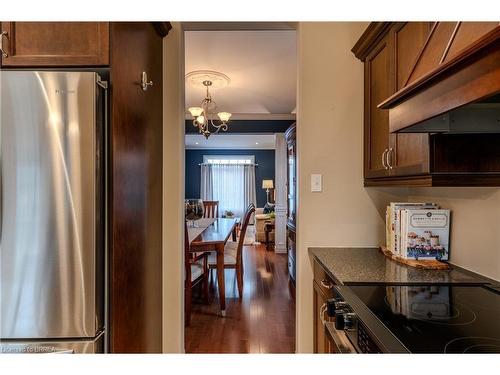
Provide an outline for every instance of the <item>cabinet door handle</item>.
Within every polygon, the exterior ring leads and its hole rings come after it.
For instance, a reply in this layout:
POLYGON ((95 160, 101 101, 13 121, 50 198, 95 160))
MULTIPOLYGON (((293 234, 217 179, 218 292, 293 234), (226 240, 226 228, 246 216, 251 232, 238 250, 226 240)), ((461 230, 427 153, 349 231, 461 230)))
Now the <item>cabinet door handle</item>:
POLYGON ((393 148, 389 148, 387 153, 386 156, 386 163, 388 167, 388 169, 392 169, 393 167, 391 163, 392 160, 393 148))
POLYGON ((327 304, 325 303, 323 303, 319 310, 319 316, 320 320, 322 323, 322 325, 325 325, 326 321, 324 317, 324 315, 327 310, 327 304))
POLYGON ((2 31, 0 34, 0 52, 3 58, 4 58, 8 57, 8 53, 4 50, 3 44, 4 36, 7 38, 8 38, 8 32, 2 31))
POLYGON ((333 284, 329 282, 325 279, 322 279, 320 282, 323 287, 327 289, 329 289, 333 288, 333 284))
POLYGON ((388 153, 388 149, 386 148, 383 153, 381 158, 382 164, 385 170, 386 169, 387 171, 388 167, 386 163, 386 154, 388 153))
POLYGON ((143 71, 141 77, 141 81, 140 85, 143 91, 147 91, 149 87, 153 86, 153 81, 149 80, 148 82, 148 77, 146 72, 143 71))

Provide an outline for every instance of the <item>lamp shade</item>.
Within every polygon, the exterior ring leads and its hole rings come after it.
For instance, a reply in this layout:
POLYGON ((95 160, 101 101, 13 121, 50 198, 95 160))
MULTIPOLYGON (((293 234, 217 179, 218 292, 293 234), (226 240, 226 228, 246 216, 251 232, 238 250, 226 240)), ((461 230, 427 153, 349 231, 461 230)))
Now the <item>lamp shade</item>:
POLYGON ((229 120, 232 115, 231 113, 227 112, 219 112, 218 115, 221 121, 225 122, 229 121, 229 120))
POLYGON ((262 188, 265 189, 273 189, 274 187, 273 180, 263 180, 262 183, 262 188))
POLYGON ((200 107, 191 107, 187 109, 191 114, 195 118, 201 115, 203 111, 204 110, 200 107))

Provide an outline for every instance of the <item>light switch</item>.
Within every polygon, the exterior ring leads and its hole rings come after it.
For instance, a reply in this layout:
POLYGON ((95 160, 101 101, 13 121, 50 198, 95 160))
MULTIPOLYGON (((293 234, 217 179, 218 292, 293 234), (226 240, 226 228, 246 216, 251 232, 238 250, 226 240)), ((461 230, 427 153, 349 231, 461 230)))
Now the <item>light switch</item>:
POLYGON ((311 192, 322 192, 322 175, 320 174, 311 174, 311 192))

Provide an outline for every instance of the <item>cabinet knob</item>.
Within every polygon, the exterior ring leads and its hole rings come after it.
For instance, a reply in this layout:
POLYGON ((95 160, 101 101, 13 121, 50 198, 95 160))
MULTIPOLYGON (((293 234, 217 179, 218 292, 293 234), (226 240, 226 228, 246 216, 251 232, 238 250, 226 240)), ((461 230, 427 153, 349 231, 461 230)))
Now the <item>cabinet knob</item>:
POLYGON ((320 282, 323 287, 327 289, 329 289, 333 288, 333 284, 326 280, 327 279, 322 279, 320 282))
POLYGON ((8 57, 8 53, 5 50, 3 46, 3 43, 4 37, 8 38, 8 32, 2 31, 0 34, 0 52, 2 57, 4 58, 8 57))

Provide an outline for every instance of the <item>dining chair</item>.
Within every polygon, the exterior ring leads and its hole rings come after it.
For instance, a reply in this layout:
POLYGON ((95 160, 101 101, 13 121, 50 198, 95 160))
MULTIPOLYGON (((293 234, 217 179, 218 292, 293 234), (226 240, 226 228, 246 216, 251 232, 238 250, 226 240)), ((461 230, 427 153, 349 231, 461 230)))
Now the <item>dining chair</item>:
POLYGON ((204 213, 203 217, 206 218, 218 218, 218 209, 219 201, 211 201, 205 200, 203 201, 204 209, 204 213))
POLYGON ((203 282, 203 297, 205 301, 208 301, 208 252, 197 253, 191 252, 188 233, 187 222, 185 224, 185 325, 188 326, 190 325, 192 299, 192 291, 193 287, 203 282))
MULTIPOLYGON (((242 251, 243 249, 246 231, 252 215, 255 211, 255 206, 251 203, 247 208, 243 220, 238 240, 235 242, 227 242, 224 251, 224 269, 235 269, 236 271, 239 298, 242 299, 243 285, 243 276, 244 272, 242 251)), ((208 258, 208 265, 209 269, 217 269, 217 260, 215 252, 211 252, 208 258)))

